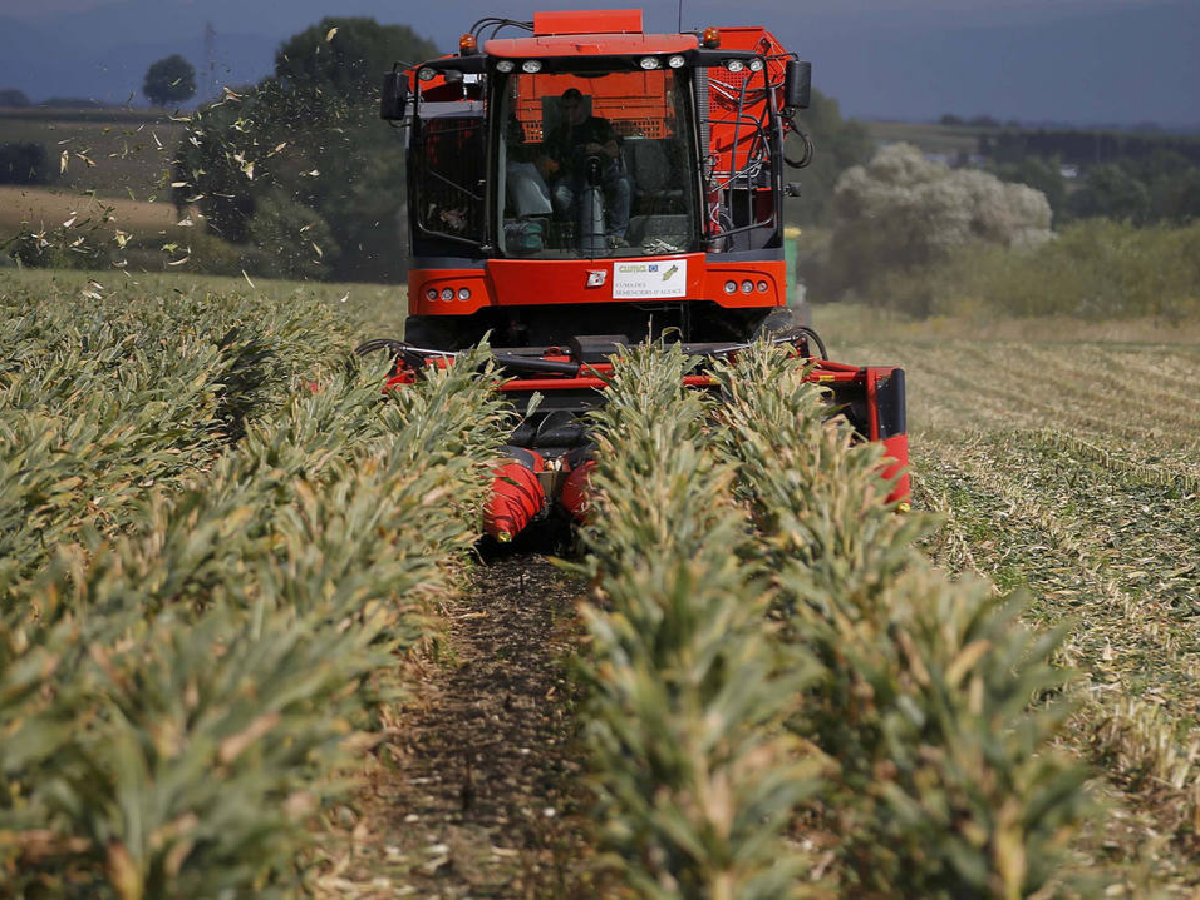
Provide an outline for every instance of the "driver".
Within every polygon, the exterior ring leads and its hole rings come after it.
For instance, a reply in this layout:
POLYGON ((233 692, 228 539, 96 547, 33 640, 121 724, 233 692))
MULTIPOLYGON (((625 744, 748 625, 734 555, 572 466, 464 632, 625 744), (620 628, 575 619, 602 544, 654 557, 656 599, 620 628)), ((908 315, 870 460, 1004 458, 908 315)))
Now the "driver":
POLYGON ((616 133, 608 119, 588 115, 584 97, 577 88, 567 88, 560 97, 565 119, 548 133, 543 143, 540 165, 547 180, 554 179, 551 191, 556 210, 562 215, 576 207, 577 200, 585 185, 587 157, 596 155, 601 161, 600 175, 608 212, 608 243, 613 247, 629 246, 625 237, 629 222, 632 186, 622 164, 616 133))

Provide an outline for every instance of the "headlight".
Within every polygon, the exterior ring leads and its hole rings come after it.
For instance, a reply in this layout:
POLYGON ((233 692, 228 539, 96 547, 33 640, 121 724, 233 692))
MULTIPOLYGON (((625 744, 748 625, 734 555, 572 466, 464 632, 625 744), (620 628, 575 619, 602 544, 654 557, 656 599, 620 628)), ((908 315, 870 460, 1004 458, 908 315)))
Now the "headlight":
POLYGON ((441 294, 441 299, 448 302, 454 299, 454 289, 447 287, 442 289, 441 294))
POLYGON ((471 292, 469 288, 463 287, 457 291, 457 296, 460 301, 464 301, 469 299, 471 295, 471 292))
POLYGON ((749 69, 754 72, 758 72, 762 70, 764 65, 763 60, 757 58, 749 61, 749 69))
POLYGON ((757 282, 757 289, 759 293, 766 293, 768 290, 768 284, 765 280, 761 280, 757 282))
POLYGON ((681 68, 685 63, 684 56, 676 54, 669 57, 667 63, 670 68, 675 69, 681 68))
POLYGON ((644 70, 652 70, 660 68, 660 61, 655 57, 642 57, 639 62, 640 67, 644 70))
POLYGON ((541 62, 538 60, 525 60, 521 65, 522 71, 528 74, 535 74, 541 70, 542 66, 541 62))
POLYGON ((437 73, 435 70, 428 68, 422 68, 419 72, 418 76, 421 81, 427 82, 432 80, 436 77, 437 73))
POLYGON ((496 64, 497 71, 505 74, 510 73, 515 69, 515 63, 509 59, 501 59, 496 64))
POLYGON ((736 293, 738 286, 736 282, 732 280, 728 280, 724 286, 725 293, 730 294, 736 293))
POLYGON ((737 73, 742 71, 745 69, 745 65, 742 60, 734 59, 726 62, 725 66, 728 71, 732 73, 737 73))
POLYGON ((741 284, 741 289, 742 293, 746 294, 750 294, 754 290, 754 286, 752 281, 748 280, 744 280, 741 284))
POLYGON ((429 288, 426 292, 426 299, 431 302, 437 300, 438 294, 437 289, 429 288))

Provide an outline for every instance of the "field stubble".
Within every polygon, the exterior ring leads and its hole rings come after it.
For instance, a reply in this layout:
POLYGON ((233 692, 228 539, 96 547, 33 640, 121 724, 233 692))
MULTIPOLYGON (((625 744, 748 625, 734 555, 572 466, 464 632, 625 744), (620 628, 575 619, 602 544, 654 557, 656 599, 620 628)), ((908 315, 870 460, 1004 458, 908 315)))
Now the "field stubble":
POLYGON ((1072 690, 1080 704, 1061 742, 1094 767, 1093 789, 1111 802, 1109 816, 1085 829, 1078 842, 1080 867, 1103 872, 1111 896, 1190 896, 1200 882, 1200 694, 1200 400, 1200 337, 1194 322, 1170 329, 1156 323, 1074 324, 1070 329, 1034 322, 997 322, 994 336, 970 334, 959 322, 935 323, 936 334, 922 334, 918 324, 890 323, 870 315, 856 323, 852 311, 829 308, 823 331, 841 359, 903 365, 908 373, 910 434, 916 503, 942 513, 944 526, 926 545, 935 562, 953 572, 977 572, 991 578, 1001 591, 1025 589, 1035 597, 1027 618, 1037 626, 1072 623, 1058 659, 1079 672, 1072 690))

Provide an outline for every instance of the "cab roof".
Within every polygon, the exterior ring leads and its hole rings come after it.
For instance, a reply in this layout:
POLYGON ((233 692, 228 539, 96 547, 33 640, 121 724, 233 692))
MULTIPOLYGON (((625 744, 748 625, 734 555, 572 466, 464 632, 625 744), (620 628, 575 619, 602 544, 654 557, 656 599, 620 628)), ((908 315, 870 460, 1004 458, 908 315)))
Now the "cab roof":
POLYGON ((537 36, 528 38, 488 40, 484 45, 484 52, 491 56, 521 58, 590 55, 604 56, 678 53, 696 49, 699 45, 697 36, 687 34, 633 34, 617 35, 606 33, 587 33, 571 35, 537 36))
POLYGON ((698 47, 697 36, 684 34, 643 34, 642 10, 540 11, 534 14, 532 38, 494 39, 484 43, 484 52, 494 56, 519 58, 574 55, 640 55, 684 52, 698 47))

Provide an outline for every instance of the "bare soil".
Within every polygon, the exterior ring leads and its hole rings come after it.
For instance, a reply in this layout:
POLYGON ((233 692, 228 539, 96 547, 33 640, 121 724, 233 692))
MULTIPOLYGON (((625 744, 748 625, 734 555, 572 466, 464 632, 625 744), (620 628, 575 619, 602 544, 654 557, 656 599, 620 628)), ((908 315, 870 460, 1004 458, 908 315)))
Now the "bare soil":
POLYGON ((560 898, 586 895, 588 843, 584 817, 588 804, 573 712, 578 696, 567 665, 581 638, 576 606, 584 589, 543 556, 522 554, 488 561, 474 569, 468 593, 445 604, 445 631, 404 677, 407 700, 385 715, 385 742, 378 746, 355 797, 333 815, 318 894, 341 897, 560 898))

